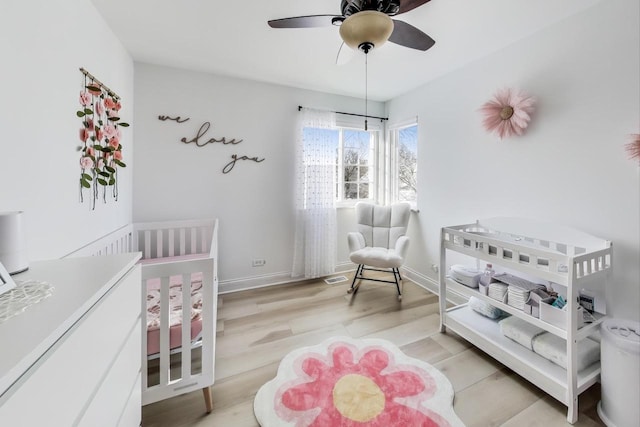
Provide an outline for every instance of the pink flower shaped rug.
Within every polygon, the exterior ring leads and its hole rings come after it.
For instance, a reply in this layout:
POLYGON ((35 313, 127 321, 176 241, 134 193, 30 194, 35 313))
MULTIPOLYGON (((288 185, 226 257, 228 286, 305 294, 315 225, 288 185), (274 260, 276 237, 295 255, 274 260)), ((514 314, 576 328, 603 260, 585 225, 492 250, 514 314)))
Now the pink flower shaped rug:
POLYGON ((407 356, 391 342, 378 339, 355 339, 344 337, 335 337, 315 346, 300 348, 289 353, 281 360, 276 377, 262 386, 257 392, 254 402, 254 414, 262 427, 284 426, 299 427, 393 427, 432 426, 465 427, 455 413, 452 406, 454 391, 448 379, 440 372, 428 363, 407 356))

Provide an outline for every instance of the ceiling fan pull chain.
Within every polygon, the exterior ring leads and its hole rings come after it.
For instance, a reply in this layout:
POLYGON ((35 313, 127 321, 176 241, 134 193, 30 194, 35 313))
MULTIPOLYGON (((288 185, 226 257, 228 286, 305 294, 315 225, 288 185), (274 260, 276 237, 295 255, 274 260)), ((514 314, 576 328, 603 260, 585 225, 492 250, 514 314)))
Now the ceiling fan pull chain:
POLYGON ((364 130, 367 131, 368 129, 368 52, 365 52, 365 123, 364 130))

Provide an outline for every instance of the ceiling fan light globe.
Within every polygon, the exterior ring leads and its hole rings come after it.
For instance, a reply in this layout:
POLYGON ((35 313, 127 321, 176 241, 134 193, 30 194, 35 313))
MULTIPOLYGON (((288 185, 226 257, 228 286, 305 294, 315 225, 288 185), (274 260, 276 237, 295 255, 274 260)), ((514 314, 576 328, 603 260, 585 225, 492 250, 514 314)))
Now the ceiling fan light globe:
POLYGON ((381 12, 369 10, 365 10, 352 15, 346 18, 340 27, 339 31, 342 38, 346 45, 353 49, 358 49, 361 45, 370 44, 377 48, 384 44, 388 39, 393 31, 394 26, 393 21, 389 16, 381 12))

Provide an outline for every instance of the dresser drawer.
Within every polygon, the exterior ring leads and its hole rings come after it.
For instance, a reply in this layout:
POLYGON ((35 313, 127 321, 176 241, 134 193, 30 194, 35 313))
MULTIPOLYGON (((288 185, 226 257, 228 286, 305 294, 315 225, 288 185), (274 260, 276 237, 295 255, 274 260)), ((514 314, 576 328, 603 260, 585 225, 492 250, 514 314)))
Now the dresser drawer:
MULTIPOLYGON (((141 324, 138 320, 113 365, 109 370, 108 375, 98 389, 82 419, 79 424, 80 426, 93 427, 101 425, 108 426, 116 426, 121 418, 131 396, 126 390, 132 391, 140 373, 141 344, 141 324)), ((133 395, 133 399, 138 399, 138 419, 132 424, 127 425, 131 427, 140 425, 141 417, 141 411, 140 390, 133 395)))
POLYGON ((118 427, 122 427, 141 426, 142 390, 141 372, 140 371, 132 388, 127 405, 124 409, 118 425, 118 427))

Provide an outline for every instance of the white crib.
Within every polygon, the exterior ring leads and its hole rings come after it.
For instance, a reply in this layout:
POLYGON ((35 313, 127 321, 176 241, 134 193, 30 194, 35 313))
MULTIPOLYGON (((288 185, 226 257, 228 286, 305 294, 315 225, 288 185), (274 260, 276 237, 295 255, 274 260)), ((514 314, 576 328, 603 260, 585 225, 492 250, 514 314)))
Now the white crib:
POLYGON ((65 256, 70 257, 106 255, 127 252, 142 252, 141 266, 142 274, 141 290, 143 294, 142 303, 142 403, 145 405, 199 389, 203 390, 207 413, 212 411, 212 403, 210 387, 214 382, 215 350, 218 284, 217 275, 217 251, 218 219, 199 219, 195 220, 135 223, 121 228, 65 256), (172 307, 169 295, 173 298, 192 302, 172 307), (148 300, 155 299, 151 309, 146 305, 148 300), (197 305, 194 309, 194 297, 197 305), (151 329, 150 322, 155 326, 151 329))

